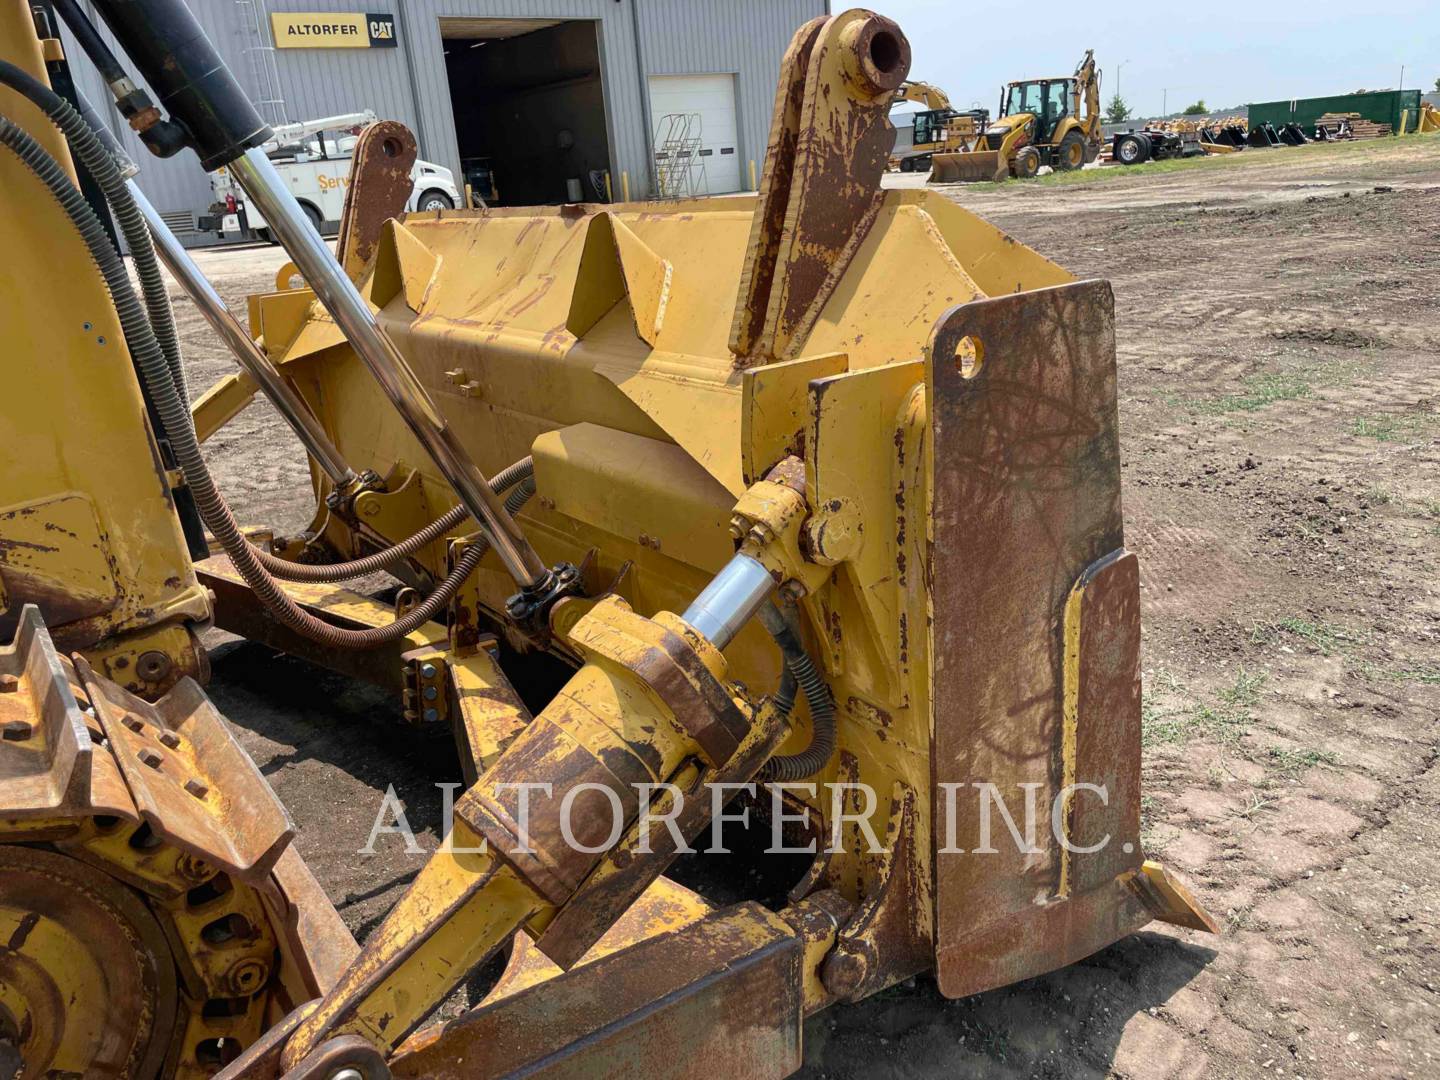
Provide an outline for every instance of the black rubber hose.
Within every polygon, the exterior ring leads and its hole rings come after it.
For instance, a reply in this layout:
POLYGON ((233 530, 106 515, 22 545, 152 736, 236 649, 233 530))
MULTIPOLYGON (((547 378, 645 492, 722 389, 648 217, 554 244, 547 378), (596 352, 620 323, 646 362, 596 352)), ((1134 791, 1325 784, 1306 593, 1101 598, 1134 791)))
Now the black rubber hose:
MULTIPOLYGON (((65 137, 77 159, 101 187, 126 238, 143 291, 151 329, 165 357, 172 379, 187 406, 187 426, 194 428, 188 410, 189 395, 173 312, 148 228, 127 187, 117 157, 118 145, 107 131, 100 130, 51 89, 15 65, 0 60, 0 81, 27 98, 51 120, 65 137)), ((257 560, 274 575, 289 580, 310 583, 335 583, 379 572, 459 527, 470 515, 459 506, 414 535, 369 556, 345 562, 319 565, 300 564, 254 549, 257 560)), ((529 457, 498 474, 490 483, 497 495, 533 472, 529 457)))
POLYGON ((52 0, 54 6, 82 49, 96 67, 109 86, 128 79, 128 75, 118 59, 74 0, 52 0))
MULTIPOLYGON (((244 537, 209 474, 190 420, 188 404, 180 397, 163 354, 131 284, 123 261, 111 244, 98 218, 57 161, 29 134, 6 117, 0 116, 0 144, 10 150, 44 183, 78 231, 107 286, 123 328, 130 351, 153 398, 162 422, 171 436, 172 448, 202 517, 258 599, 276 619, 307 638, 333 647, 363 649, 397 639, 417 628, 441 607, 484 557, 485 544, 477 543, 466 551, 453 570, 427 600, 387 626, 355 630, 334 626, 304 611, 287 596, 256 558, 257 553, 244 537)), ((511 500, 521 503, 533 492, 533 478, 512 491, 511 500)))
POLYGON ((760 772, 761 781, 794 782, 816 775, 828 764, 835 750, 835 723, 836 709, 833 696, 788 619, 773 603, 766 603, 758 612, 760 620, 780 648, 785 661, 785 672, 776 695, 776 703, 787 715, 793 706, 796 684, 803 691, 810 709, 812 726, 811 741, 804 750, 794 754, 772 756, 760 772))
POLYGON ((0 82, 26 97, 50 119, 65 137, 78 162, 94 179, 104 193, 127 244, 141 287, 150 324, 178 390, 188 405, 189 395, 169 293, 155 253, 149 230, 125 183, 125 178, 112 156, 91 126, 70 103, 16 65, 0 60, 0 82))
MULTIPOLYGON (((348 561, 324 564, 303 564, 294 562, 257 549, 255 554, 264 567, 275 576, 286 580, 311 583, 330 583, 344 581, 381 571, 452 532, 471 517, 463 506, 457 506, 411 536, 370 555, 348 561)), ((490 480, 490 487, 498 494, 533 476, 533 460, 527 457, 508 467, 490 480)))

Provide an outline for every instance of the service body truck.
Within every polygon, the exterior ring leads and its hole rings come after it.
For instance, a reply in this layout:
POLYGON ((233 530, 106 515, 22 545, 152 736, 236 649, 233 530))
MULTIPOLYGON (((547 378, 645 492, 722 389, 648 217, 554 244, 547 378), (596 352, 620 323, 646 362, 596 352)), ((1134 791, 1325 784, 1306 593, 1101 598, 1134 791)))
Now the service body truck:
MULTIPOLYGON (((351 159, 360 130, 376 120, 375 113, 367 111, 277 127, 275 137, 265 148, 278 173, 288 181, 292 193, 321 236, 337 233, 349 179, 351 159)), ((258 238, 274 243, 265 219, 258 208, 248 204, 244 193, 224 167, 211 174, 211 185, 216 201, 211 209, 220 223, 220 237, 227 240, 258 238)), ((405 207, 406 211, 450 209, 463 204, 451 169, 418 159, 412 169, 413 188, 405 207)))

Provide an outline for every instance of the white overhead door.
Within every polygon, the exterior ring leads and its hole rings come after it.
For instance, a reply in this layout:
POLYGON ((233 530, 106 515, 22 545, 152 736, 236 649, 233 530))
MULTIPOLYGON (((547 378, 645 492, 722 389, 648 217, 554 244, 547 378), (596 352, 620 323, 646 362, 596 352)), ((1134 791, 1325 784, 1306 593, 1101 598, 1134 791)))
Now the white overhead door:
POLYGON ((670 116, 689 116, 688 130, 692 143, 698 138, 698 148, 691 151, 703 169, 703 181, 698 168, 691 169, 695 193, 718 194, 742 190, 742 172, 738 142, 734 76, 729 74, 713 75, 656 75, 649 78, 652 123, 656 126, 652 135, 656 154, 665 154, 667 141, 674 148, 685 125, 665 120, 670 116))

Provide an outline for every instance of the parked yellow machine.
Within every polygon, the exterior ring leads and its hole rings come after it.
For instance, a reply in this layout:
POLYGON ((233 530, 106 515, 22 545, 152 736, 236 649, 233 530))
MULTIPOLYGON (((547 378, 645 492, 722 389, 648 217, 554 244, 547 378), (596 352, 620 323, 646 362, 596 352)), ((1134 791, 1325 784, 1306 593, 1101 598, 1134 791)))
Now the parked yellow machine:
POLYGON ((954 109, 944 91, 928 83, 906 80, 895 93, 892 103, 916 102, 927 106, 924 110, 911 114, 911 151, 892 159, 892 167, 904 172, 928 171, 935 153, 969 151, 983 132, 989 116, 988 110, 978 109, 963 111, 954 109))
POLYGON ((762 184, 757 198, 400 215, 415 141, 397 124, 362 134, 335 258, 268 170, 259 124, 179 0, 96 0, 115 37, 174 115, 164 119, 127 77, 109 82, 150 142, 178 138, 238 176, 308 283, 251 298, 253 341, 232 320, 106 147, 48 86, 64 74, 57 39, 11 4, 0 53, 0 233, 12 252, 46 252, 5 283, 5 490, 16 493, 0 575, 15 641, 0 651, 0 1055, 32 1076, 489 1077, 537 1071, 689 1077, 722 1057, 735 1075, 784 1077, 800 1066, 803 1018, 929 969, 953 998, 1073 963, 1155 919, 1214 930, 1182 885, 1140 850, 1139 570, 1123 539, 1112 299, 935 193, 882 191, 892 96, 908 71, 909 44, 893 22, 860 8, 805 24, 784 56, 762 184), (395 689, 409 724, 453 727, 471 780, 446 843, 359 950, 292 845, 289 819, 197 684, 191 632, 212 617, 219 625, 395 689), (198 447, 258 390, 271 397, 311 453, 317 508, 312 528, 266 552, 233 524, 198 447), (750 900, 720 907, 663 877, 672 859, 745 787, 812 859, 778 912, 750 900), (147 237, 244 366, 189 411, 169 355, 167 311, 142 302, 76 182, 67 140, 116 211, 146 285, 147 237), (526 710, 500 663, 499 639, 570 665, 539 713, 526 710), (449 1024, 423 1025, 482 961, 515 940, 507 974, 483 1002, 449 1024), (426 597, 396 614, 336 583, 385 568, 426 597), (174 629, 176 678, 133 680, 116 658, 174 629), (193 497, 218 554, 190 563, 172 492, 193 497), (118 595, 158 601, 99 608, 97 544, 118 595))
POLYGON ((1097 158, 1102 144, 1100 105, 1101 73, 1093 60, 1093 50, 1088 50, 1071 76, 1012 81, 1003 89, 998 119, 985 130, 983 149, 934 156, 931 182, 958 182, 999 181, 1009 177, 1027 179, 1035 177, 1043 165, 1063 172, 1079 168, 1097 158))

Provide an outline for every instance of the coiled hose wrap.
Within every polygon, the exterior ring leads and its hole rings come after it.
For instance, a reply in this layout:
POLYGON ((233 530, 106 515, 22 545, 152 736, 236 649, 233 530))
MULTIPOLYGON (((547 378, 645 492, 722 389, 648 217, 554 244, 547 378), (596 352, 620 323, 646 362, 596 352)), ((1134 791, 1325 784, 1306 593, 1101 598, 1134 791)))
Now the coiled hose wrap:
POLYGON ((126 241, 140 283, 148 318, 172 379, 183 399, 188 403, 189 397, 177 332, 166 284, 144 219, 125 185, 125 179, 110 153, 81 114, 67 101, 18 66, 0 60, 0 82, 22 94, 44 113, 65 137, 77 161, 99 184, 126 241))
POLYGON ((779 687, 775 695, 775 704, 787 716, 793 708, 797 688, 804 693, 811 712, 812 736, 809 745, 797 754, 771 756, 761 771, 760 780, 770 782, 792 782, 816 775, 824 768, 834 753, 836 708, 833 695, 800 640, 790 619, 772 602, 761 606, 758 616, 781 650, 784 661, 784 669, 779 687))
MULTIPOLYGON (((46 186, 82 238, 109 291, 132 356, 149 391, 201 516, 264 608, 280 622, 311 640, 333 647, 359 649, 374 647, 412 632, 440 610, 484 556, 486 544, 473 544, 432 594, 404 616, 383 627, 355 630, 334 626, 306 612, 290 599, 265 569, 256 550, 245 539, 209 473, 191 421, 189 407, 172 374, 169 361, 132 286, 122 259, 113 248, 98 218, 58 162, 24 130, 8 118, 0 117, 0 141, 46 186)), ((124 185, 118 168, 91 129, 81 121, 81 127, 65 131, 78 158, 106 192, 124 185)), ((79 115, 60 97, 16 67, 0 62, 0 80, 28 96, 49 115, 79 115)), ((519 506, 533 489, 533 480, 511 493, 519 506)), ((147 230, 131 244, 153 252, 147 230)))

